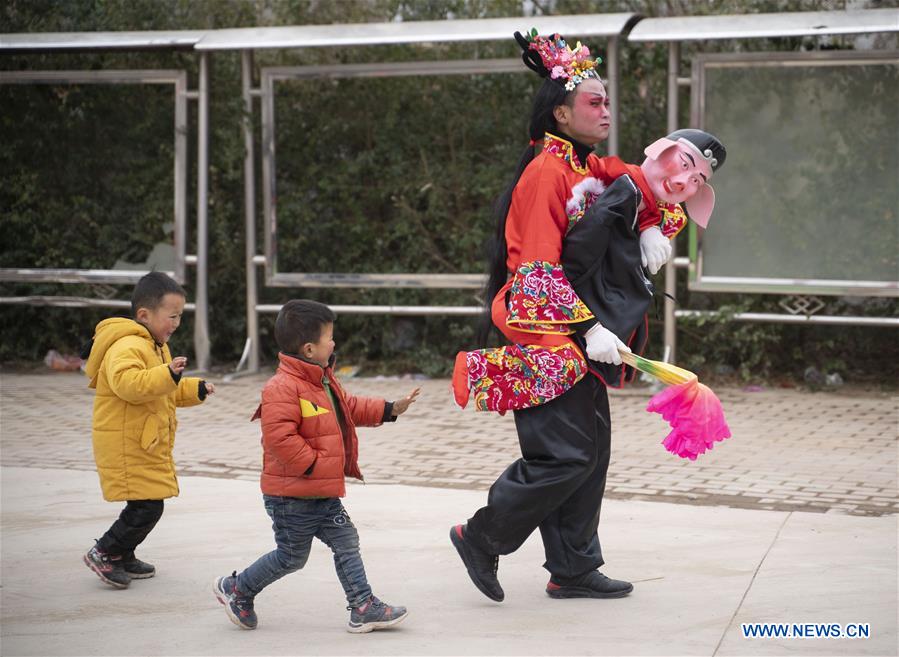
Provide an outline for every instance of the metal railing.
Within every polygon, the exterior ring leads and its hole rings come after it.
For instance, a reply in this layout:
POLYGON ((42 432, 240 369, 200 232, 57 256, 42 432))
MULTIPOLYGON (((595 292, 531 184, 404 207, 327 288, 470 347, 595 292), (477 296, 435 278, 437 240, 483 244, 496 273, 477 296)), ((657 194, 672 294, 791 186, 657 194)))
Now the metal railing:
MULTIPOLYGON (((103 70, 0 71, 0 84, 84 84, 173 85, 174 91, 174 207, 173 211, 175 264, 175 271, 165 272, 182 283, 186 282, 186 265, 195 265, 197 278, 194 303, 186 304, 186 309, 195 312, 194 340, 197 368, 205 371, 209 364, 208 294, 206 276, 207 263, 206 212, 206 177, 208 173, 208 80, 207 55, 200 54, 200 89, 194 92, 189 91, 187 72, 183 70, 103 70), (187 176, 188 100, 197 100, 199 105, 198 159, 197 255, 186 253, 187 231, 187 176)), ((0 282, 133 285, 148 271, 144 270, 56 268, 0 268, 0 282)), ((69 307, 130 307, 130 302, 86 297, 26 295, 0 297, 0 305, 16 304, 69 307)))

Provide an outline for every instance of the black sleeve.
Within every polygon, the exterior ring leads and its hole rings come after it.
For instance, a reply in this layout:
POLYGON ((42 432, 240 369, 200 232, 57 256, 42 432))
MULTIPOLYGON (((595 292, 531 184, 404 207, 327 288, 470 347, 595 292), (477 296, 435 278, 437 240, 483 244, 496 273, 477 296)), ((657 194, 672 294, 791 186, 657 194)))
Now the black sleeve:
POLYGON ((386 402, 384 412, 382 419, 382 423, 385 422, 395 422, 397 418, 393 413, 394 402, 386 402))
POLYGON ((593 317, 593 318, 569 325, 572 330, 574 330, 577 335, 582 337, 594 326, 599 323, 597 318, 593 317))
POLYGON ((582 341, 586 333, 598 323, 625 340, 645 314, 647 298, 651 299, 640 265, 639 239, 635 231, 635 224, 640 197, 639 189, 628 176, 621 176, 602 193, 569 232, 564 239, 561 261, 566 277, 581 301, 590 309, 595 318, 571 325, 576 340, 582 341))
POLYGON ((198 397, 200 401, 204 401, 208 394, 208 390, 207 389, 205 380, 200 380, 198 388, 198 397))
POLYGON ((629 226, 636 217, 641 196, 639 189, 627 175, 618 178, 603 192, 568 233, 564 240, 561 261, 566 278, 576 290, 579 283, 590 277, 599 266, 604 258, 612 237, 611 232, 617 228, 616 223, 620 221, 629 226))
POLYGON ((172 378, 177 385, 180 381, 181 377, 181 373, 175 373, 169 366, 169 371, 172 378))

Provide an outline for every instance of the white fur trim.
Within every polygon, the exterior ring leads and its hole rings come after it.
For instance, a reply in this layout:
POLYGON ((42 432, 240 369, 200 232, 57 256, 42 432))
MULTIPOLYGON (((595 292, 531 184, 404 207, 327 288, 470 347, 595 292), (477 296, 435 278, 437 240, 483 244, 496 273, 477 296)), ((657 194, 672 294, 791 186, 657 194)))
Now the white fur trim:
POLYGON ((587 194, 600 195, 606 188, 605 184, 599 179, 592 177, 587 177, 572 188, 572 196, 566 203, 566 210, 569 216, 578 211, 581 207, 587 194))

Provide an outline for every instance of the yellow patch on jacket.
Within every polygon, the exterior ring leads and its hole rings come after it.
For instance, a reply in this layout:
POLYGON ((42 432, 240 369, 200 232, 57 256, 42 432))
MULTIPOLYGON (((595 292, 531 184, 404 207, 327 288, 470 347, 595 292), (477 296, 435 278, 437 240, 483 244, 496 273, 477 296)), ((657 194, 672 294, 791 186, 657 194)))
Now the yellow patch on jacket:
POLYGON ((307 400, 300 398, 299 400, 299 404, 301 411, 302 418, 312 417, 332 412, 327 409, 307 400))

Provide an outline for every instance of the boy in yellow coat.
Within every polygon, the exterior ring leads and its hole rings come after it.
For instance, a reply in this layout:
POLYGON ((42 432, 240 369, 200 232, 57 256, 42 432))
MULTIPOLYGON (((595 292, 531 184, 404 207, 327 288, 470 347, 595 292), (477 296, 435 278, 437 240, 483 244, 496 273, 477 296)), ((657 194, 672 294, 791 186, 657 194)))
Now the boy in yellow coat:
POLYGON ((96 393, 93 414, 93 449, 104 500, 128 502, 119 517, 83 558, 85 564, 106 583, 116 588, 127 588, 131 580, 154 577, 156 568, 136 558, 134 551, 156 525, 163 512, 164 500, 179 493, 172 452, 177 424, 175 410, 177 406, 192 406, 200 403, 215 390, 213 385, 198 378, 181 376, 188 360, 182 356, 172 359, 167 342, 179 325, 185 302, 185 292, 177 282, 160 272, 152 272, 139 279, 132 295, 132 318, 108 318, 97 325, 85 370, 96 393))

